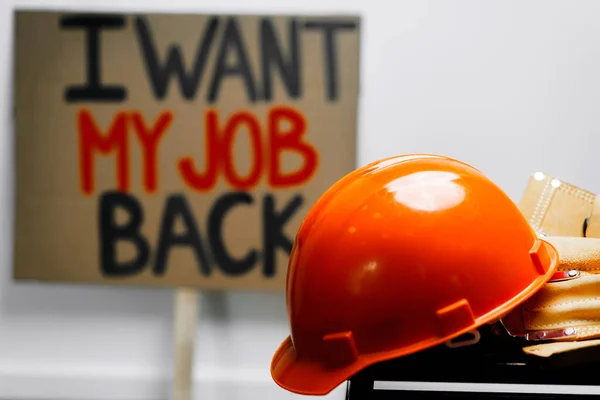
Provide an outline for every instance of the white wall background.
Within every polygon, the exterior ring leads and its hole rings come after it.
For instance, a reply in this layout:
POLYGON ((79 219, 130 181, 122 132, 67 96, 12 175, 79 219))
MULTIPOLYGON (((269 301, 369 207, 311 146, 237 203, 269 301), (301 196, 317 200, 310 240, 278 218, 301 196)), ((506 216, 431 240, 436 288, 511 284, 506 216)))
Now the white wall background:
MULTIPOLYGON (((600 2, 559 0, 437 0, 299 0, 295 2, 276 0, 45 0, 0 0, 0 270, 0 398, 70 400, 150 400, 167 399, 169 392, 172 298, 170 290, 26 284, 14 284, 10 278, 12 206, 12 143, 9 68, 12 61, 12 11, 14 7, 77 8, 90 10, 232 12, 360 12, 363 18, 359 165, 395 153, 436 152, 460 158, 482 169, 517 201, 531 173, 539 169, 595 192, 600 192, 599 161, 600 139, 600 2)), ((198 399, 275 399, 296 398, 272 383, 268 369, 272 353, 288 332, 283 294, 235 293, 203 296, 196 359, 196 394, 198 399)), ((341 387, 328 398, 343 399, 345 388, 341 387)))

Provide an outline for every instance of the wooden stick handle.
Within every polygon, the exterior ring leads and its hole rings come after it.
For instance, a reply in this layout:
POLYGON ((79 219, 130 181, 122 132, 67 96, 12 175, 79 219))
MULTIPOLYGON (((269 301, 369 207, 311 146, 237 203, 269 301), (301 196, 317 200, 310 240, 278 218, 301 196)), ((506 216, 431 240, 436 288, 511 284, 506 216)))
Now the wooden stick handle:
POLYGON ((192 400, 194 355, 198 317, 198 312, 199 298, 197 289, 185 288, 179 288, 175 290, 174 309, 174 368, 172 392, 172 400, 192 400))

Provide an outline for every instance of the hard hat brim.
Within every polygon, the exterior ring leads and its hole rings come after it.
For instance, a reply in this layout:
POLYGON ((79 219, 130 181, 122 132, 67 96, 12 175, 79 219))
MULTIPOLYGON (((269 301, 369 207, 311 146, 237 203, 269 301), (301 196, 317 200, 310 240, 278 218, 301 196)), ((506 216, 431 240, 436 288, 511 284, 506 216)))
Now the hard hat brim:
POLYGON ((298 359, 291 337, 288 336, 276 351, 271 364, 271 375, 276 384, 286 390, 296 394, 317 396, 326 395, 366 366, 359 361, 344 367, 335 369, 325 369, 321 363, 298 359))
POLYGON ((271 375, 276 384, 286 390, 296 394, 317 396, 326 395, 357 373, 371 365, 418 352, 442 344, 473 330, 499 319, 534 295, 541 287, 545 285, 557 269, 559 261, 559 256, 555 247, 547 241, 539 239, 548 255, 548 264, 545 273, 541 275, 530 285, 517 295, 480 318, 472 325, 445 337, 437 338, 416 344, 407 348, 382 354, 361 356, 356 362, 340 368, 326 369, 322 363, 298 358, 290 335, 284 340, 274 354, 271 364, 271 375))

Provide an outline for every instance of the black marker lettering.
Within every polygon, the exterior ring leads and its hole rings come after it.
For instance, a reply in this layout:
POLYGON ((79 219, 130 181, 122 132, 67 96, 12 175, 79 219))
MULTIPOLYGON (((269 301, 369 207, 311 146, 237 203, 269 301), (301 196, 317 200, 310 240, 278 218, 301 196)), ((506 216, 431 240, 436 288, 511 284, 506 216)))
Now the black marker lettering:
POLYGON ((264 200, 263 207, 263 246, 264 254, 263 275, 266 277, 271 277, 275 275, 275 257, 277 248, 280 247, 289 255, 291 251, 293 243, 283 232, 285 225, 291 218, 303 202, 303 198, 298 195, 291 200, 281 212, 277 213, 275 209, 275 198, 271 195, 267 195, 264 200))
POLYGON ((250 64, 243 40, 238 26, 237 21, 233 16, 228 19, 220 49, 218 53, 208 97, 208 102, 212 103, 216 101, 223 79, 229 75, 240 75, 245 85, 247 95, 250 101, 256 101, 257 97, 256 88, 253 79, 250 64), (232 65, 227 65, 227 59, 231 49, 236 55, 236 64, 232 65))
POLYGON ((173 195, 168 198, 163 215, 159 236, 157 253, 153 272, 155 276, 159 276, 164 275, 166 268, 168 255, 172 247, 177 246, 187 246, 192 249, 200 266, 200 270, 203 275, 207 276, 211 274, 209 259, 204 249, 200 235, 191 212, 185 199, 182 195, 173 195), (175 233, 175 224, 177 216, 181 217, 186 229, 185 233, 181 234, 175 233))
POLYGON ((192 100, 196 97, 196 93, 205 69, 209 53, 214 41, 219 23, 218 17, 213 17, 208 21, 198 47, 191 72, 186 72, 181 49, 179 45, 171 45, 167 53, 166 61, 161 65, 148 22, 142 17, 137 17, 135 23, 138 40, 149 80, 155 96, 161 100, 166 97, 171 76, 175 76, 179 82, 181 92, 186 100, 192 100))
POLYGON ((209 214, 208 229, 208 238, 210 242, 212 251, 216 262, 225 274, 231 276, 238 276, 246 274, 256 263, 258 259, 258 252, 254 249, 248 252, 245 257, 237 260, 231 257, 226 250, 223 238, 223 220, 229 210, 238 204, 252 204, 253 199, 248 193, 240 192, 238 193, 229 193, 217 199, 209 214))
POLYGON ((306 30, 322 30, 324 37, 324 52, 325 78, 327 86, 327 93, 328 99, 333 101, 337 100, 339 96, 337 58, 337 48, 335 44, 334 37, 335 32, 339 30, 352 30, 356 29, 356 24, 351 22, 317 21, 309 21, 304 24, 306 30))
POLYGON ((101 49, 100 42, 100 31, 103 29, 116 29, 125 27, 125 16, 93 15, 80 15, 63 17, 60 22, 61 28, 68 29, 84 29, 86 33, 86 63, 87 67, 85 84, 81 85, 74 85, 67 88, 65 92, 65 101, 70 102, 90 101, 107 102, 121 102, 125 100, 127 96, 125 87, 118 85, 105 85, 101 83, 100 58, 101 49))
POLYGON ((142 271, 149 259, 150 250, 148 242, 140 233, 140 228, 143 222, 143 211, 140 205, 134 197, 118 192, 106 192, 100 197, 99 228, 101 270, 103 275, 111 277, 116 275, 120 277, 133 275, 142 271), (133 244, 137 250, 137 255, 132 261, 121 263, 117 262, 116 242, 119 240, 127 240, 133 244), (117 226, 115 219, 116 209, 121 206, 129 215, 129 220, 124 226, 117 226))
POLYGON ((264 100, 271 101, 273 97, 274 75, 274 69, 278 68, 289 97, 296 99, 301 96, 301 64, 299 46, 298 24, 297 20, 293 18, 289 20, 288 24, 289 46, 289 55, 288 60, 284 59, 282 47, 278 42, 276 32, 270 19, 264 17, 260 24, 261 53, 262 61, 263 96, 264 100))

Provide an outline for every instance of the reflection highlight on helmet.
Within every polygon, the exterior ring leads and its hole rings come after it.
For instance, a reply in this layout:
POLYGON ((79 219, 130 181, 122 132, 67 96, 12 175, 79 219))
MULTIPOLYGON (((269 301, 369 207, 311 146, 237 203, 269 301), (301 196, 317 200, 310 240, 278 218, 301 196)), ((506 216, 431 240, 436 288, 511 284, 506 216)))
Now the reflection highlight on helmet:
POLYGON ((453 172, 437 171, 422 171, 401 177, 390 182, 384 188, 393 195, 395 201, 414 210, 428 212, 443 211, 454 207, 462 203, 465 198, 466 194, 464 187, 456 182, 461 177, 453 172))

